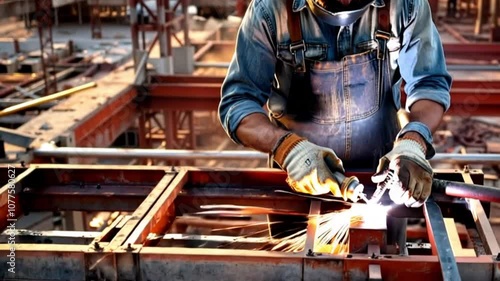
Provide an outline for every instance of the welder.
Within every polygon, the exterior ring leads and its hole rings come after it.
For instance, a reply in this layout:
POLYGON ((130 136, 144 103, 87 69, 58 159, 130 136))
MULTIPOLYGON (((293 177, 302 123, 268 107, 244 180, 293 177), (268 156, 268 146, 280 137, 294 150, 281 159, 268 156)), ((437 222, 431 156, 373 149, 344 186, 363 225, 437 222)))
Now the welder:
POLYGON ((390 169, 396 182, 389 194, 393 202, 411 207, 420 207, 430 195, 433 173, 428 161, 435 153, 432 143, 432 134, 437 128, 450 104, 451 77, 447 71, 443 49, 427 0, 390 1, 386 0, 253 0, 240 24, 235 52, 222 87, 219 115, 222 126, 234 142, 269 154, 273 164, 287 172, 287 182, 294 191, 316 195, 330 192, 341 198, 339 183, 332 173, 351 171, 372 171, 375 184, 384 181, 390 169), (398 121, 397 113, 401 106, 401 88, 404 81, 405 109, 409 116, 409 122, 402 127, 398 121))

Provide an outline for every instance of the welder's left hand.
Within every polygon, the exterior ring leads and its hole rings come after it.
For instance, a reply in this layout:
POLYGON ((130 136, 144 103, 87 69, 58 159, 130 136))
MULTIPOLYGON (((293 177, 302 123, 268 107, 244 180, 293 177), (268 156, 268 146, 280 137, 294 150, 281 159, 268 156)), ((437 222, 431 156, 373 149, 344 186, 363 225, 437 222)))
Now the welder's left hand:
POLYGON ((425 150, 418 141, 409 139, 400 139, 395 142, 392 152, 391 151, 380 159, 376 174, 372 178, 373 183, 379 183, 385 180, 388 175, 388 170, 393 170, 393 183, 389 187, 389 194, 392 201, 397 204, 404 204, 408 207, 412 207, 417 208, 423 205, 431 193, 433 173, 432 168, 425 157, 425 150))

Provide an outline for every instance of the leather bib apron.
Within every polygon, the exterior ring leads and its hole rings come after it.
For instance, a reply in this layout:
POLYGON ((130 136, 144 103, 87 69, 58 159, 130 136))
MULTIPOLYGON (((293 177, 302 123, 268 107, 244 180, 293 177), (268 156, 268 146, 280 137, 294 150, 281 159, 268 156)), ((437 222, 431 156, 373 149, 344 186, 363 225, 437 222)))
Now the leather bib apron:
MULTIPOLYGON (((272 94, 268 102, 271 119, 277 124, 306 138, 317 145, 331 148, 343 162, 345 169, 351 171, 375 171, 380 158, 392 149, 393 143, 400 129, 391 89, 388 55, 386 45, 389 35, 381 31, 382 36, 377 36, 379 44, 376 49, 357 54, 344 56, 340 61, 309 61, 305 59, 302 47, 305 42, 292 33, 300 33, 300 20, 291 20, 291 11, 289 11, 289 26, 292 42, 290 49, 295 56, 293 65, 278 60, 272 94)), ((294 18, 300 17, 299 13, 294 13, 294 18)))

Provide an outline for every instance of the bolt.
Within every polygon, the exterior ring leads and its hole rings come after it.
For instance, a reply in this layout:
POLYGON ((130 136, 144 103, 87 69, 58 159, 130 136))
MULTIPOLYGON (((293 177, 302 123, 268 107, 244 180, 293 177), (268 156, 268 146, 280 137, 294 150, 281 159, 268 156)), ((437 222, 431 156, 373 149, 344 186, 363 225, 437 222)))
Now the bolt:
POLYGON ((309 256, 314 256, 314 254, 312 250, 310 249, 308 249, 308 251, 306 255, 309 256))
POLYGON ((499 252, 495 258, 496 261, 500 261, 500 254, 499 252))
POLYGON ((131 243, 128 243, 127 246, 126 250, 129 251, 133 251, 134 249, 133 247, 132 249, 131 243))
POLYGON ((29 187, 25 187, 25 189, 24 187, 22 191, 25 192, 30 192, 31 190, 31 188, 29 187))
POLYGON ((469 173, 470 172, 469 165, 464 165, 463 172, 465 173, 469 173))
POLYGON ((23 168, 27 167, 26 166, 26 165, 25 161, 21 161, 20 163, 23 168))
POLYGON ((100 184, 97 184, 96 188, 98 189, 102 189, 101 188, 100 184))
POLYGON ((101 248, 98 242, 95 242, 94 245, 94 249, 98 251, 102 249, 101 248))
POLYGON ((374 251, 371 256, 371 259, 378 259, 378 257, 375 253, 374 251))
POLYGON ((345 257, 350 258, 352 258, 352 256, 353 255, 349 254, 345 257))

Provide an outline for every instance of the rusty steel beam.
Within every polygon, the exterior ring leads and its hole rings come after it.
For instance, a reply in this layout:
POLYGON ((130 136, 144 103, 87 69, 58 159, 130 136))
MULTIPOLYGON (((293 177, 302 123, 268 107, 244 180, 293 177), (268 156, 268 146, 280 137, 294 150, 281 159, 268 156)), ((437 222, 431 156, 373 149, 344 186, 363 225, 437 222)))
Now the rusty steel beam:
POLYGON ((138 106, 133 102, 137 94, 134 88, 130 87, 112 100, 98 108, 90 117, 77 123, 69 130, 73 132, 72 146, 108 147, 113 143, 115 139, 133 124, 139 116, 138 106))
POLYGON ((133 231, 124 243, 124 245, 133 244, 148 244, 147 238, 150 233, 160 233, 165 230, 166 227, 172 223, 175 216, 176 216, 175 212, 174 201, 188 179, 187 178, 187 171, 184 170, 179 173, 161 196, 149 210, 140 223, 133 231))
MULTIPOLYGON (((154 109, 197 110, 216 110, 220 101, 221 85, 223 78, 213 77, 209 77, 205 78, 176 76, 171 77, 165 76, 156 76, 152 78, 159 83, 150 84, 149 89, 150 98, 146 103, 148 107, 154 109)), ((500 115, 498 108, 500 105, 500 81, 473 81, 459 80, 454 82, 451 91, 451 106, 447 114, 452 115, 483 115, 496 116, 500 115)), ((403 105, 405 100, 405 96, 403 92, 402 97, 403 105)))
POLYGON ((461 43, 447 43, 443 44, 444 52, 446 58, 459 58, 471 60, 498 60, 500 57, 500 44, 496 43, 471 43, 467 44, 461 43))
POLYGON ((60 210, 65 211, 118 211, 129 212, 134 211, 153 189, 151 186, 125 186, 104 184, 90 185, 66 184, 68 185, 62 185, 46 186, 42 188, 35 187, 33 188, 24 188, 22 195, 23 195, 22 203, 25 211, 33 212, 52 211, 60 210))
MULTIPOLYGON (((17 278, 39 280, 89 280, 99 276, 111 281, 117 275, 124 280, 162 280, 166 272, 182 279, 195 280, 226 280, 241 279, 264 280, 274 279, 281 280, 342 280, 347 276, 352 280, 367 280, 373 273, 375 266, 383 280, 442 280, 438 256, 426 255, 414 255, 404 256, 384 254, 381 249, 370 248, 370 253, 341 255, 315 254, 306 255, 276 251, 177 247, 160 239, 178 236, 168 230, 175 217, 198 209, 204 204, 240 204, 298 210, 307 215, 310 208, 309 200, 302 197, 275 193, 275 189, 286 188, 286 173, 273 169, 254 170, 250 169, 204 169, 188 167, 178 169, 164 166, 113 166, 42 164, 28 167, 16 166, 17 177, 15 181, 16 195, 22 200, 18 203, 23 206, 24 195, 21 189, 29 187, 38 192, 49 191, 58 194, 60 186, 72 187, 81 183, 95 189, 89 190, 90 194, 97 194, 97 184, 101 184, 101 191, 116 186, 122 187, 112 191, 124 195, 136 187, 150 186, 152 190, 131 215, 116 221, 96 237, 91 245, 29 244, 17 244, 15 255, 19 268, 28 269, 15 276, 8 274, 8 255, 11 251, 10 244, 0 243, 0 279, 17 278)), ((456 257, 457 265, 463 280, 493 280, 499 265, 492 253, 475 257, 456 257)), ((435 173, 444 179, 456 180, 461 177, 461 172, 450 170, 440 170, 435 173)), ((453 204, 446 207, 447 216, 461 216, 453 209, 468 210, 463 204, 453 204)), ((479 233, 489 233, 484 215, 469 218, 477 218, 482 221, 476 225, 479 233)), ((480 242, 492 252, 498 249, 487 234, 480 242)), ((122 199, 112 195, 99 194, 108 201, 101 204, 109 205, 122 199)), ((8 166, 3 164, 0 168, 0 180, 8 180, 8 166)), ((362 181, 369 181, 369 173, 355 174, 362 181)), ((323 202, 321 211, 328 210, 335 203, 323 202)), ((470 179, 478 177, 477 170, 470 170, 470 179)), ((4 186, 0 191, 1 200, 7 194, 4 186)), ((94 198, 81 199, 91 205, 94 198)), ((66 194, 64 200, 69 197, 68 190, 62 189, 66 194)), ((7 209, 4 203, 1 210, 7 209)))

